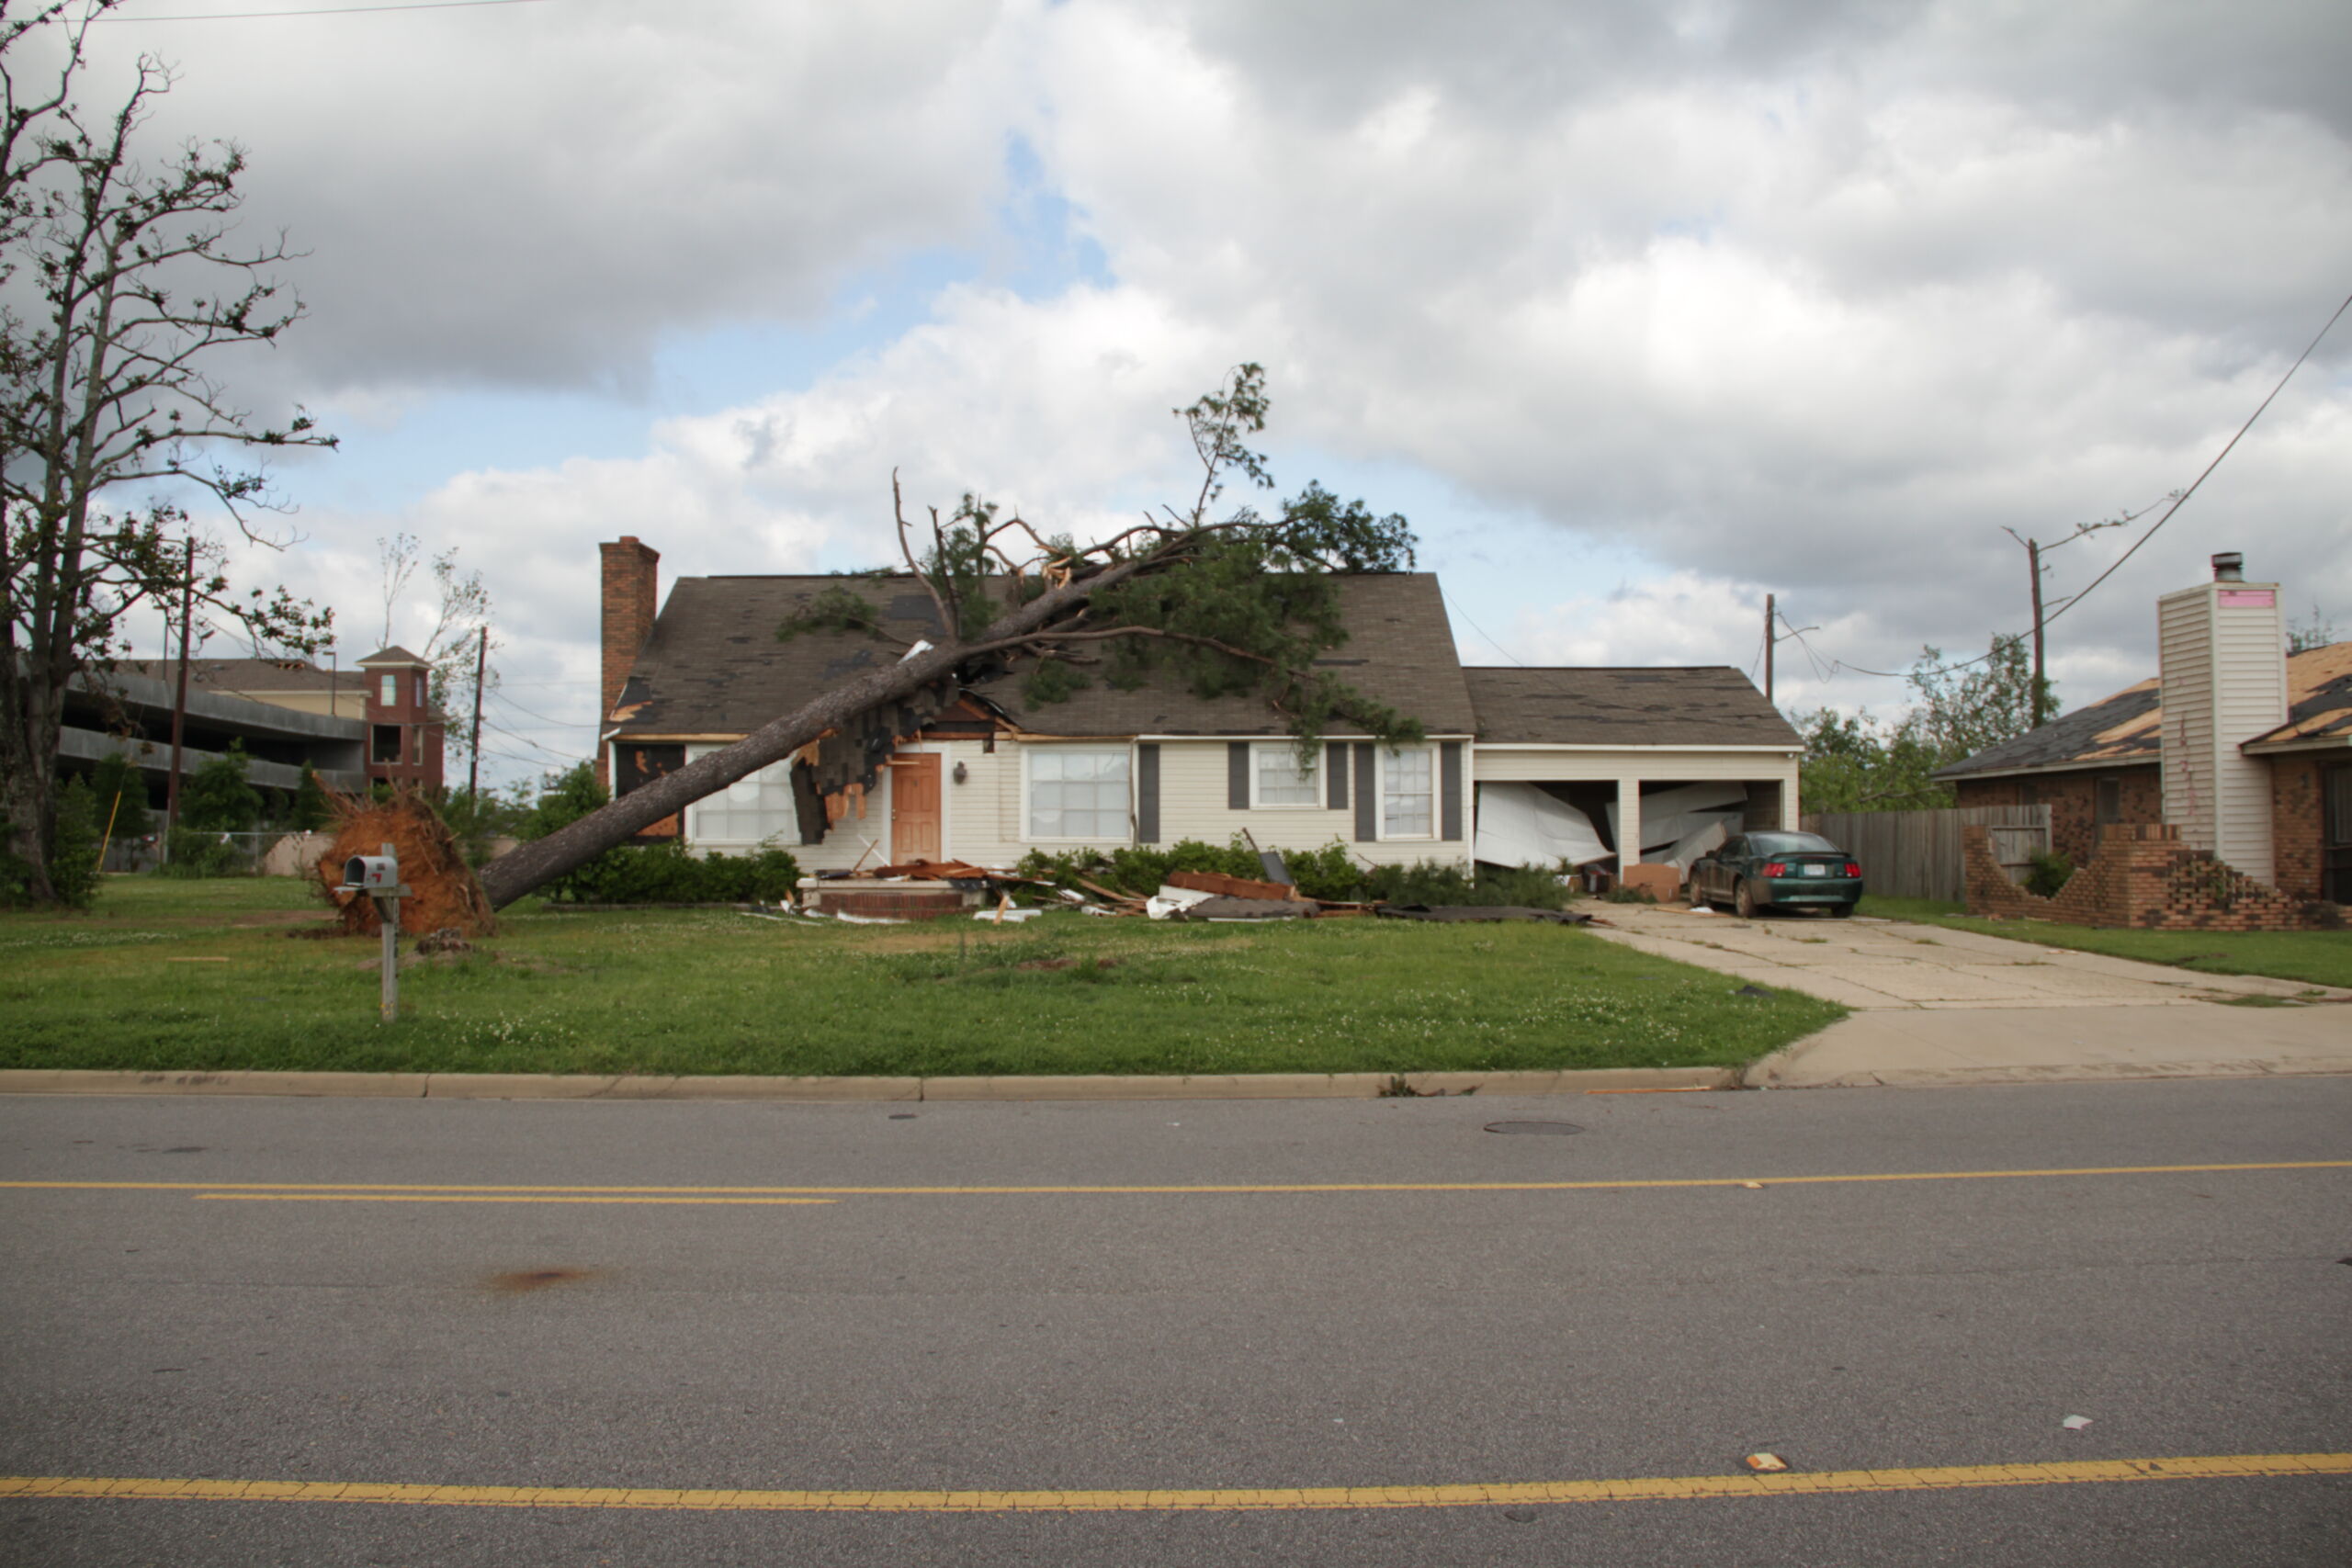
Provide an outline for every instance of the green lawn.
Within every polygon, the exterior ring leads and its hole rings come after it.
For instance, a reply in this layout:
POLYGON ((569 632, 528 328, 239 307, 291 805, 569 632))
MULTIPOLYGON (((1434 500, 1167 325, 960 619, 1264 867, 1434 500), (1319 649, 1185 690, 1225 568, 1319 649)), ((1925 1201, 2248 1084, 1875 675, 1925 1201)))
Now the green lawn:
POLYGON ((899 927, 783 924, 728 911, 566 913, 519 904, 476 956, 404 964, 400 1023, 376 1021, 375 939, 300 940, 290 933, 322 923, 322 908, 300 883, 277 879, 183 883, 115 876, 90 916, 0 915, 0 1067, 925 1075, 1442 1070, 1742 1064, 1836 1021, 1844 1010, 1793 992, 1738 997, 1739 979, 1668 963, 1552 925, 1452 926, 1360 919, 1254 926, 1182 926, 1057 913, 1008 929, 965 921, 899 927))
POLYGON ((1967 916, 1960 904, 1866 896, 1857 909, 1859 914, 1936 924, 2002 937, 2214 973, 2265 976, 2333 987, 2352 987, 2352 931, 2248 933, 2110 930, 2038 920, 1996 920, 1967 916))

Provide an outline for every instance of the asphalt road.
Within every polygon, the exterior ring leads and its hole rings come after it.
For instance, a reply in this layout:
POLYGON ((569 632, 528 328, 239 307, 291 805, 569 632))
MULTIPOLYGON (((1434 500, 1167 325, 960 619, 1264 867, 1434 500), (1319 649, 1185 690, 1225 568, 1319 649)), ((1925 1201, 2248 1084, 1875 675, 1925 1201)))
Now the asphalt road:
MULTIPOLYGON (((14 1563, 1487 1563, 2341 1564, 2352 1557, 2352 1475, 2239 1475, 1983 1485, 1994 1467, 2352 1451, 2352 1077, 1958 1089, 1356 1101, 910 1106, 60 1098, 0 1099, 0 1477, 308 1483, 290 1501, 0 1496, 0 1562, 14 1563), (714 1508, 488 1506, 509 1494, 424 1488, 745 1489, 714 1508), (1838 1495, 1690 1495, 1766 1450, 1801 1476, 1874 1472, 1838 1495), (1672 1483, 1640 1500, 1464 1503, 1450 1487, 1612 1481, 1672 1483), (864 1490, 1057 1494, 1046 1509, 845 1506, 864 1490), (1329 1508, 1261 1488, 1395 1488, 1329 1508), (1970 1175, 2322 1161, 2319 1168, 1970 1175), (407 1484, 380 1503, 322 1500, 345 1483, 407 1484), (1573 1134, 1489 1134, 1498 1121, 1572 1122, 1573 1134)), ((568 1491, 571 1504, 660 1501, 568 1491)))

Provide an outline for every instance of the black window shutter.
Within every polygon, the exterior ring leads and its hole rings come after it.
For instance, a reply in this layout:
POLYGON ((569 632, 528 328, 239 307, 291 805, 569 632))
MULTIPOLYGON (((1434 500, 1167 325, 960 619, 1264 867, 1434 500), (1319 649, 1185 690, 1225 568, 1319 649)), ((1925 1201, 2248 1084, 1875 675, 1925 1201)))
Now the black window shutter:
POLYGON ((1249 742, 1228 742, 1227 751, 1228 772, 1228 808, 1247 811, 1250 804, 1250 746, 1249 742))
POLYGON ((1373 744, 1357 742, 1354 746, 1355 839, 1359 841, 1374 841, 1378 836, 1378 817, 1379 800, 1375 776, 1375 761, 1373 744))
POLYGON ((822 843, 829 827, 829 818, 823 796, 816 789, 814 770, 806 761, 794 761, 788 773, 794 800, 800 843, 805 846, 822 843))
POLYGON ((1461 742, 1442 742, 1440 748, 1441 836, 1442 840, 1458 841, 1463 838, 1463 747, 1461 742))
POLYGON ((1330 809, 1338 810, 1346 809, 1350 805, 1349 749, 1344 743, 1331 742, 1325 746, 1324 768, 1328 782, 1327 807, 1330 809))
POLYGON ((1156 843, 1159 837, 1159 816, 1160 748, 1158 743, 1138 743, 1136 755, 1136 837, 1139 844, 1156 843))

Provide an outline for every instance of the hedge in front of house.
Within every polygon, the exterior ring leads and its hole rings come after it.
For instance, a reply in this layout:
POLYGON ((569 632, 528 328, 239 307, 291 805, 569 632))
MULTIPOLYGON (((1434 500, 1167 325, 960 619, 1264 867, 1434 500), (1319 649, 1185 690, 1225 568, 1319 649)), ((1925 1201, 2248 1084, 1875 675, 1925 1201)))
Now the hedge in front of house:
POLYGON ((589 904, 681 904, 779 901, 792 895, 802 874, 794 856, 781 850, 765 850, 745 856, 690 854, 675 840, 612 849, 549 886, 548 897, 558 901, 589 904))

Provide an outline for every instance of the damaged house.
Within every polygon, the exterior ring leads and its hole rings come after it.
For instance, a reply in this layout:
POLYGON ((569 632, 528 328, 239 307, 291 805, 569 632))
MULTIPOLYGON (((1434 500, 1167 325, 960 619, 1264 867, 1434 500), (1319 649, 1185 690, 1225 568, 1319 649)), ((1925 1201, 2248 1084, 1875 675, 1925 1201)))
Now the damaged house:
POLYGON ((1953 785, 1960 807, 2039 805, 2050 807, 2053 848, 2080 864, 2096 863, 2105 830, 2134 824, 2168 826, 2182 842, 2292 899, 2352 903, 2352 642, 2336 642, 2287 655, 2279 584, 2245 581, 2238 554, 2214 555, 2212 581, 2165 595, 2158 603, 2159 674, 1941 770, 1934 776, 1953 785))
MULTIPOLYGON (((1740 672, 1728 669, 1479 669, 1461 665, 1436 577, 1421 572, 1343 577, 1337 581, 1350 639, 1318 661, 1362 694, 1419 719, 1425 741, 1391 749, 1340 723, 1302 756, 1280 718, 1253 695, 1204 699, 1171 681, 1123 691, 1098 681, 1053 704, 1026 702, 1018 674, 865 715, 853 726, 692 806, 651 830, 708 852, 785 846, 810 871, 922 860, 1010 865, 1027 852, 1229 840, 1245 829, 1265 850, 1314 851, 1339 840, 1369 863, 1649 864, 1682 866, 1731 832, 1796 826, 1799 737, 1740 672)), ((897 655, 899 645, 845 631, 776 638, 776 627, 842 579, 817 575, 682 578, 659 600, 656 551, 627 536, 603 545, 601 777, 624 795, 897 655)), ((942 638, 931 599, 912 578, 859 582, 899 643, 942 638)))

